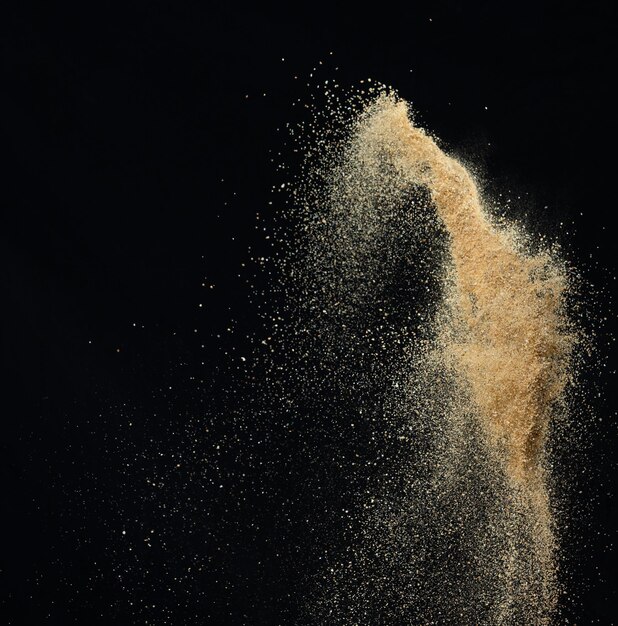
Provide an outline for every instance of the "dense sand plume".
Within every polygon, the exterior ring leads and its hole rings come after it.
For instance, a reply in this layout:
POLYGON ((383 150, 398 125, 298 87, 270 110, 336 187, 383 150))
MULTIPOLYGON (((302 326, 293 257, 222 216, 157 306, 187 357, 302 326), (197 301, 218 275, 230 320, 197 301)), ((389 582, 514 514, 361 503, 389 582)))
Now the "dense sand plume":
POLYGON ((449 233, 454 276, 452 299, 453 324, 445 351, 470 386, 487 434, 493 443, 504 446, 510 476, 517 481, 538 480, 539 464, 552 407, 562 394, 568 379, 568 356, 572 341, 565 329, 562 298, 565 287, 565 278, 546 255, 530 256, 517 250, 511 236, 496 229, 485 215, 474 180, 464 166, 442 152, 424 131, 409 124, 406 104, 385 98, 379 101, 361 131, 361 141, 374 158, 379 154, 392 160, 398 170, 411 181, 428 187, 437 210, 449 233))

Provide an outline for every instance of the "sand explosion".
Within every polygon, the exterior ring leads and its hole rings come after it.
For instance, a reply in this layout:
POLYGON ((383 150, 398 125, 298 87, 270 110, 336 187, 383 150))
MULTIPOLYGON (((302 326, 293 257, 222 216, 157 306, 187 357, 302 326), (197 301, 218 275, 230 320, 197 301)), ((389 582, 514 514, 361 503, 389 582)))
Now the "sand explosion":
POLYGON ((383 476, 372 481, 359 500, 360 518, 335 557, 331 555, 307 620, 319 623, 438 623, 549 624, 557 603, 556 544, 547 484, 546 441, 552 417, 562 410, 574 341, 564 303, 568 281, 566 272, 550 251, 531 253, 517 229, 498 226, 486 211, 473 177, 461 163, 442 152, 431 137, 410 122, 407 103, 384 92, 358 114, 345 141, 319 163, 320 192, 298 194, 312 215, 307 220, 308 252, 297 270, 315 310, 330 317, 314 324, 325 354, 331 353, 341 388, 370 386, 398 388, 380 395, 383 428, 399 443, 383 476), (413 304, 383 295, 393 286, 414 246, 416 250, 416 275, 427 287, 417 325, 411 324, 413 304), (362 380, 352 369, 360 364, 371 373, 362 380))

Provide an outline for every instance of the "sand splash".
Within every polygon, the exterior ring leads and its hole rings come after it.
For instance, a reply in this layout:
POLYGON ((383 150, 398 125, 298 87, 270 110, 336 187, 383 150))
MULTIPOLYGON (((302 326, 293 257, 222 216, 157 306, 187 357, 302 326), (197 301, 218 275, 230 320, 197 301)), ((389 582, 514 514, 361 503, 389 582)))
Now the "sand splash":
MULTIPOLYGON (((389 92, 381 94, 360 112, 347 139, 319 163, 319 192, 299 193, 304 210, 313 205, 317 213, 307 220, 308 254, 296 271, 315 310, 330 317, 314 324, 324 354, 330 354, 342 387, 373 388, 379 401, 385 439, 398 441, 383 477, 373 480, 358 501, 359 518, 337 556, 325 557, 329 565, 309 610, 308 621, 322 623, 409 623, 550 624, 554 616, 559 592, 555 539, 545 450, 551 419, 563 409, 563 397, 570 378, 570 358, 574 341, 564 302, 568 288, 567 273, 551 251, 530 252, 519 231, 498 226, 486 211, 473 177, 461 163, 441 151, 432 138, 410 121, 407 104, 389 92), (413 303, 388 298, 411 251, 402 231, 417 248, 413 273, 429 294, 417 315, 422 324, 411 325, 413 303)), ((376 407, 355 398, 361 414, 377 413, 376 407)))

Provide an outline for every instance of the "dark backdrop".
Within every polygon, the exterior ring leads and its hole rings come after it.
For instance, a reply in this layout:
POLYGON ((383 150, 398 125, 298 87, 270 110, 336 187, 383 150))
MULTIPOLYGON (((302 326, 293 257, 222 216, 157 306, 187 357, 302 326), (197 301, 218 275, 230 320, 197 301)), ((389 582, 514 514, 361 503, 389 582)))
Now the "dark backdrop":
MULTIPOLYGON (((9 624, 180 623, 284 623, 282 600, 289 593, 283 578, 247 575, 236 585, 238 574, 222 555, 193 582, 208 591, 168 603, 164 612, 134 607, 166 594, 161 576, 130 585, 112 565, 121 539, 117 510, 138 519, 141 511, 119 478, 123 446, 132 446, 128 456, 148 456, 153 438, 172 432, 176 414, 192 410, 184 398, 209 394, 194 381, 217 388, 219 362, 244 339, 217 340, 232 320, 245 336, 253 323, 242 263, 263 244, 256 231, 255 212, 268 216, 271 186, 280 179, 270 158, 283 148, 284 122, 303 118, 291 103, 312 93, 314 81, 335 78, 344 86, 371 77, 393 86, 416 107, 424 124, 455 149, 475 156, 489 178, 516 196, 540 228, 561 229, 568 255, 600 289, 614 286, 615 163, 610 125, 614 114, 612 48, 614 11, 610 2, 373 4, 363 8, 307 5, 294 12, 231 3, 153 2, 9 4, 1 9, 0 142, 2 153, 2 296, 3 408, 0 421, 2 479, 1 622, 9 624), (130 598, 118 603, 119 588, 130 598)), ((614 623, 616 519, 612 378, 601 376, 606 398, 595 408, 606 424, 592 439, 592 457, 604 481, 583 478, 579 504, 591 514, 579 535, 584 546, 575 583, 579 599, 566 610, 571 623, 614 623)), ((276 569, 265 538, 258 561, 276 569)), ((603 354, 613 357, 603 337, 603 354)))

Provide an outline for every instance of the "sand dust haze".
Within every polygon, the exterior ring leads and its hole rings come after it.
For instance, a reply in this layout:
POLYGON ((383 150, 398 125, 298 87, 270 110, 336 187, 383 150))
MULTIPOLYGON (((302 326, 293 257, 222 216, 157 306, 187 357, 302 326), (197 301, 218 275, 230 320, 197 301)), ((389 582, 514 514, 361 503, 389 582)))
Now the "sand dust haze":
POLYGON ((348 392, 356 413, 381 424, 387 458, 373 475, 366 469, 366 487, 359 493, 345 531, 330 539, 323 570, 307 605, 307 621, 318 623, 376 623, 551 624, 559 592, 555 534, 545 449, 552 419, 565 410, 563 397, 571 379, 571 359, 576 333, 564 310, 569 287, 568 273, 552 250, 532 250, 522 232, 499 224, 486 210, 473 176, 458 160, 444 153, 427 133, 412 123, 407 103, 385 90, 351 113, 333 115, 348 130, 337 142, 321 132, 309 149, 321 153, 295 194, 305 225, 304 247, 292 273, 303 294, 315 336, 337 382, 339 403, 348 392))

